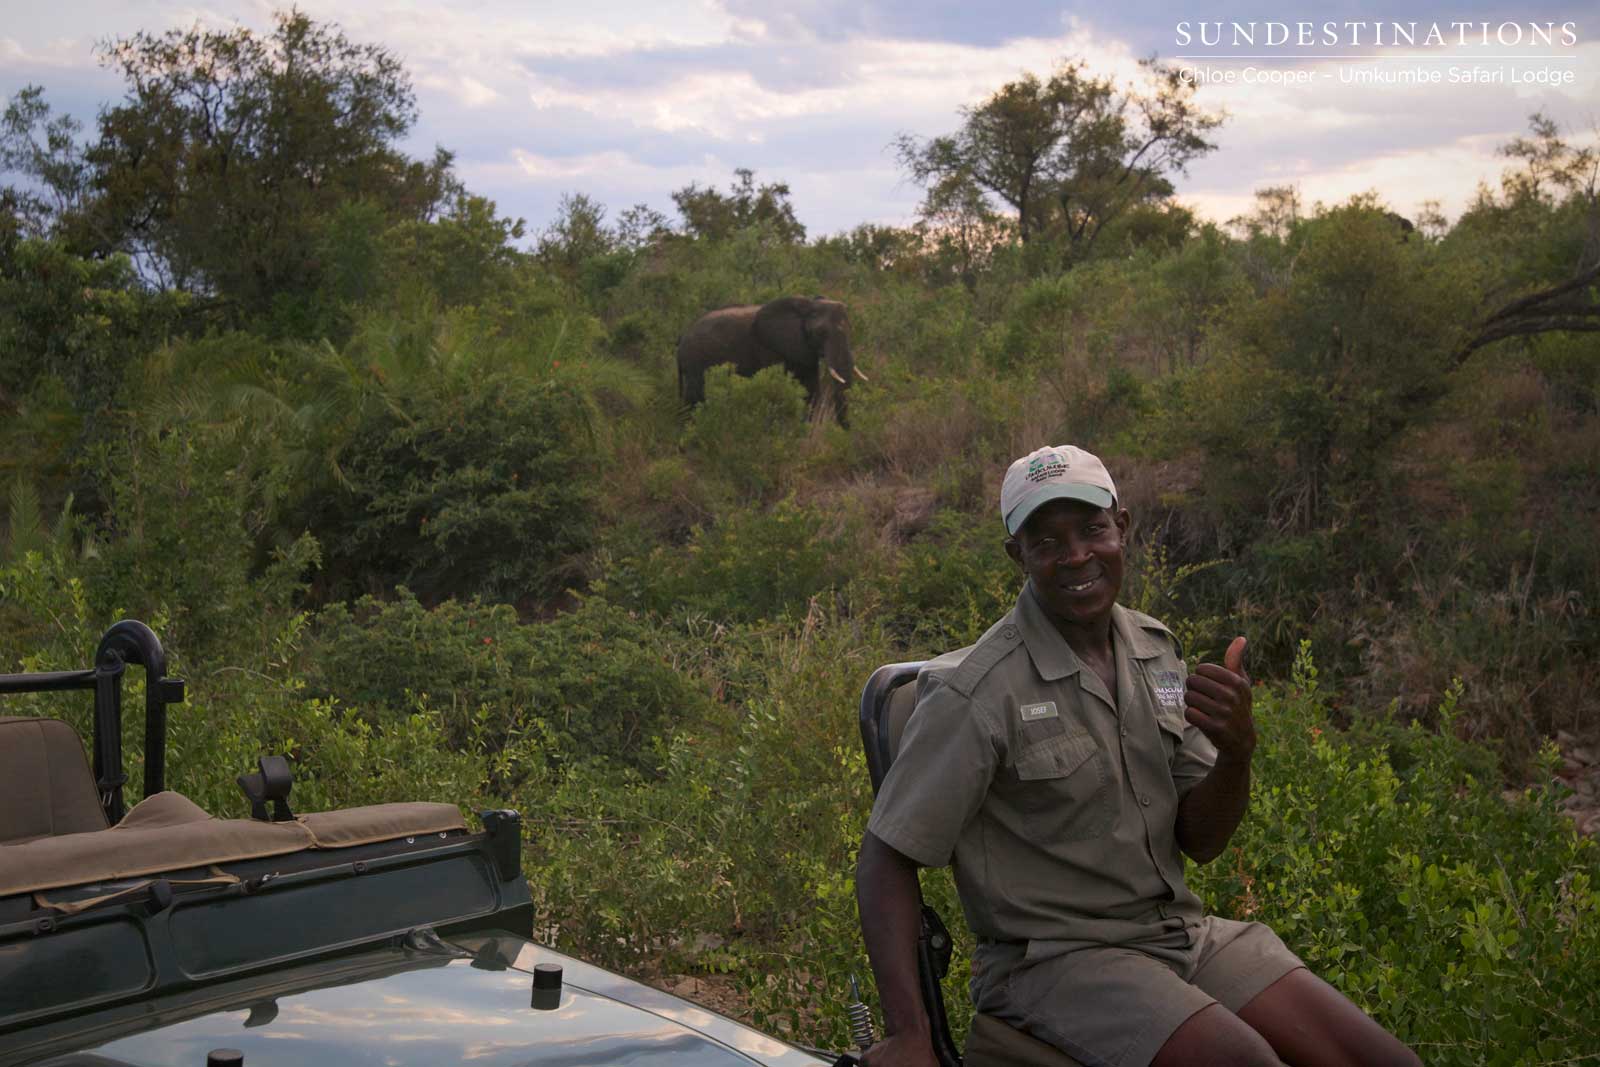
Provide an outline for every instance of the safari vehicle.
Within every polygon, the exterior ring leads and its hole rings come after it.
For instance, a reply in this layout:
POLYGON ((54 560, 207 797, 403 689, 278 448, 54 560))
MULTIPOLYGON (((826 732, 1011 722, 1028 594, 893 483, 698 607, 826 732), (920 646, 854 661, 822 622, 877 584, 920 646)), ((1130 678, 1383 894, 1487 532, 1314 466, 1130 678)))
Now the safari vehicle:
POLYGON ((453 803, 401 803, 295 815, 288 763, 273 756, 239 779, 253 811, 249 819, 216 818, 164 785, 166 707, 183 700, 184 682, 167 676, 164 650, 143 623, 124 620, 106 631, 91 669, 0 676, 0 694, 91 689, 94 695, 93 771, 74 730, 54 719, 0 717, 0 1066, 98 1067, 319 1064, 650 1065, 654 1067, 798 1067, 834 1061, 531 941, 532 904, 521 870, 521 818, 513 811, 482 811, 480 832, 472 832, 453 803), (145 668, 144 800, 124 812, 121 746, 121 680, 130 663, 145 668))

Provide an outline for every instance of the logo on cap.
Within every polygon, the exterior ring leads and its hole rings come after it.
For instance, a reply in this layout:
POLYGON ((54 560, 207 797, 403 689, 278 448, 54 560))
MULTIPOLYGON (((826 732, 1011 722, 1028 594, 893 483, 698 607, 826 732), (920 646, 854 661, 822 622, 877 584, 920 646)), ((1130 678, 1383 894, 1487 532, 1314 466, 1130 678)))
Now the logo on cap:
POLYGON ((1041 482, 1066 472, 1071 466, 1064 456, 1053 452, 1030 459, 1025 477, 1029 482, 1041 482))

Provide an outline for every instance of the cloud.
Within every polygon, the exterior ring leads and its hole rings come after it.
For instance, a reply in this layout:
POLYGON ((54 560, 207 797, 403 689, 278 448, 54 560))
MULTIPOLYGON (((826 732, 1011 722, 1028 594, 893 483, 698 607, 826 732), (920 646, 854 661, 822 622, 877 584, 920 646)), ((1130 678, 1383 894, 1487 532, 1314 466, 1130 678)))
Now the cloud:
MULTIPOLYGON (((640 200, 670 208, 669 193, 693 181, 724 188, 738 165, 791 185, 797 212, 815 234, 867 221, 906 222, 921 197, 886 148, 901 132, 924 138, 956 129, 961 111, 1025 72, 1047 73, 1068 56, 1082 57, 1093 72, 1133 80, 1139 56, 1177 51, 1173 26, 1181 14, 1157 0, 1129 0, 1115 5, 1004 0, 980 6, 959 0, 691 0, 667 5, 655 0, 482 0, 470 5, 413 5, 394 0, 300 0, 312 19, 336 21, 352 41, 380 43, 403 61, 416 86, 422 116, 405 147, 421 156, 438 144, 453 150, 466 185, 540 227, 550 220, 561 192, 582 191, 616 208, 640 200)), ((1503 165, 1492 149, 1525 130, 1528 112, 1542 108, 1575 131, 1587 130, 1600 89, 1600 46, 1586 44, 1574 52, 1580 84, 1556 90, 1529 86, 1390 91, 1322 83, 1302 91, 1207 87, 1200 100, 1231 112, 1214 152, 1177 183, 1181 194, 1217 218, 1239 213, 1256 185, 1297 181, 1309 199, 1335 199, 1376 185, 1400 210, 1431 196, 1458 211, 1480 177, 1494 181, 1503 165)), ((0 43, 0 93, 41 82, 51 102, 91 122, 96 104, 121 96, 121 81, 94 65, 92 37, 191 25, 270 27, 273 0, 211 0, 205 8, 167 6, 170 0, 83 0, 70 6, 30 6, 9 20, 0 43)), ((1308 19, 1477 18, 1499 11, 1498 0, 1406 5, 1404 16, 1362 0, 1326 0, 1308 19)), ((1535 18, 1578 21, 1585 42, 1600 32, 1591 0, 1552 0, 1535 18)), ((1281 0, 1236 0, 1227 19, 1287 19, 1281 0)))
POLYGON ((477 79, 468 75, 463 74, 453 77, 448 77, 437 75, 427 75, 418 81, 419 88, 447 93, 464 106, 468 108, 483 108, 502 99, 501 94, 477 79))

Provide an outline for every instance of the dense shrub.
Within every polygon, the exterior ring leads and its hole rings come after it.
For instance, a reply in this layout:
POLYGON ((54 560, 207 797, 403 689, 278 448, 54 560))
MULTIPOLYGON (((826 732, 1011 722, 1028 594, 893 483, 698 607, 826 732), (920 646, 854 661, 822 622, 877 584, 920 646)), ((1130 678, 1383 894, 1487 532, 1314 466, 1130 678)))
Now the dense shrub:
POLYGON ((239 648, 259 648, 301 592, 319 557, 315 539, 302 536, 262 561, 246 519, 259 493, 250 478, 241 475, 241 443, 195 422, 171 422, 165 432, 149 433, 132 428, 124 445, 99 449, 109 500, 109 513, 98 536, 99 546, 81 565, 94 612, 104 618, 125 612, 141 619, 163 617, 163 641, 177 652, 201 662, 231 661, 239 648))
POLYGON ((1017 568, 1001 548, 1005 530, 997 515, 988 513, 975 517, 953 510, 939 511, 929 528, 900 552, 886 598, 891 627, 909 647, 930 655, 972 644, 993 622, 1012 607, 1020 585, 1017 568))
POLYGON ((1303 649, 1289 688, 1258 690, 1256 717, 1261 740, 1256 754, 1252 809, 1225 857, 1190 874, 1197 889, 1220 913, 1268 922, 1319 973, 1414 1046, 1429 1064, 1474 1065, 1567 1062, 1581 1050, 1600 1048, 1600 987, 1591 965, 1600 945, 1600 848, 1576 835, 1558 810, 1554 788, 1535 788, 1505 799, 1479 749, 1454 737, 1460 689, 1445 694, 1436 732, 1412 726, 1392 749, 1338 734, 1332 726, 1310 657, 1303 649))
POLYGON ((648 773, 658 765, 657 740, 682 718, 693 718, 706 702, 701 690, 673 668, 670 635, 600 598, 586 598, 572 611, 539 623, 520 626, 510 606, 448 600, 429 611, 403 587, 394 602, 363 598, 350 608, 335 604, 320 614, 302 661, 310 693, 335 699, 375 726, 401 722, 421 708, 440 724, 454 749, 468 749, 480 742, 495 751, 511 748, 536 776, 540 758, 555 767, 597 758, 648 773))
POLYGON ((781 486, 785 470, 791 466, 805 431, 806 406, 804 388, 781 366, 769 367, 749 379, 738 376, 730 366, 712 367, 706 375, 706 400, 692 411, 684 443, 702 477, 726 486, 732 499, 743 501, 763 500, 781 486))
MULTIPOLYGON (((293 799, 296 810, 315 811, 347 806, 428 798, 473 805, 494 762, 476 736, 452 745, 437 717, 413 712, 377 726, 349 714, 335 700, 309 696, 293 668, 305 621, 302 616, 277 612, 253 617, 254 625, 229 649, 210 647, 208 659, 193 659, 166 640, 169 674, 186 678, 186 700, 168 708, 167 784, 217 816, 244 817, 248 807, 234 777, 254 768, 259 755, 281 753, 290 755, 295 776, 293 799)), ((57 552, 35 552, 0 566, 0 672, 79 669, 90 664, 102 633, 126 612, 95 606, 78 562, 57 552)), ((134 669, 125 678, 122 744, 128 779, 124 797, 130 806, 141 798, 144 753, 143 670, 134 669)), ((26 695, 5 700, 5 714, 42 714, 65 719, 88 741, 93 732, 92 697, 82 692, 26 695)), ((166 609, 158 602, 143 617, 162 639, 172 632, 166 609)))
POLYGON ((748 508, 727 512, 716 524, 696 529, 681 551, 660 545, 641 555, 603 562, 598 587, 616 599, 662 614, 698 613, 719 622, 748 621, 804 613, 808 599, 846 585, 862 563, 847 532, 837 528, 834 519, 813 508, 785 499, 770 510, 748 508))
POLYGON ((312 513, 313 528, 325 547, 329 592, 357 593, 406 584, 427 600, 476 594, 504 600, 550 596, 574 577, 573 559, 593 538, 593 482, 596 466, 588 409, 579 390, 551 382, 534 382, 515 375, 461 376, 422 384, 399 405, 374 407, 345 447, 341 461, 348 488, 329 490, 312 513))
POLYGON ((758 1025, 783 1029, 801 1041, 843 1046, 847 974, 867 975, 853 904, 853 857, 871 800, 853 710, 863 680, 877 664, 896 657, 883 632, 858 617, 819 608, 801 625, 721 639, 716 677, 747 678, 753 683, 738 706, 674 734, 659 783, 619 784, 590 773, 569 778, 549 815, 563 832, 541 837, 527 871, 547 932, 557 943, 615 967, 726 972, 742 990, 758 1025))

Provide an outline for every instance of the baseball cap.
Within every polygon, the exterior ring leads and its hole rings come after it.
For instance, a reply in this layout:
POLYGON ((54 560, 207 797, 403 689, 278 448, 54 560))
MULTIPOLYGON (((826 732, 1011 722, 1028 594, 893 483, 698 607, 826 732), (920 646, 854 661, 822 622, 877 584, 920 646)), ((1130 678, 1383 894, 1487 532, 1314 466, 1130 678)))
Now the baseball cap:
POLYGON ((1075 445, 1041 447, 1010 464, 1003 482, 1000 499, 1000 511, 1008 533, 1015 535, 1032 512, 1048 501, 1061 498, 1077 500, 1102 508, 1112 507, 1117 499, 1115 486, 1101 459, 1075 445))

